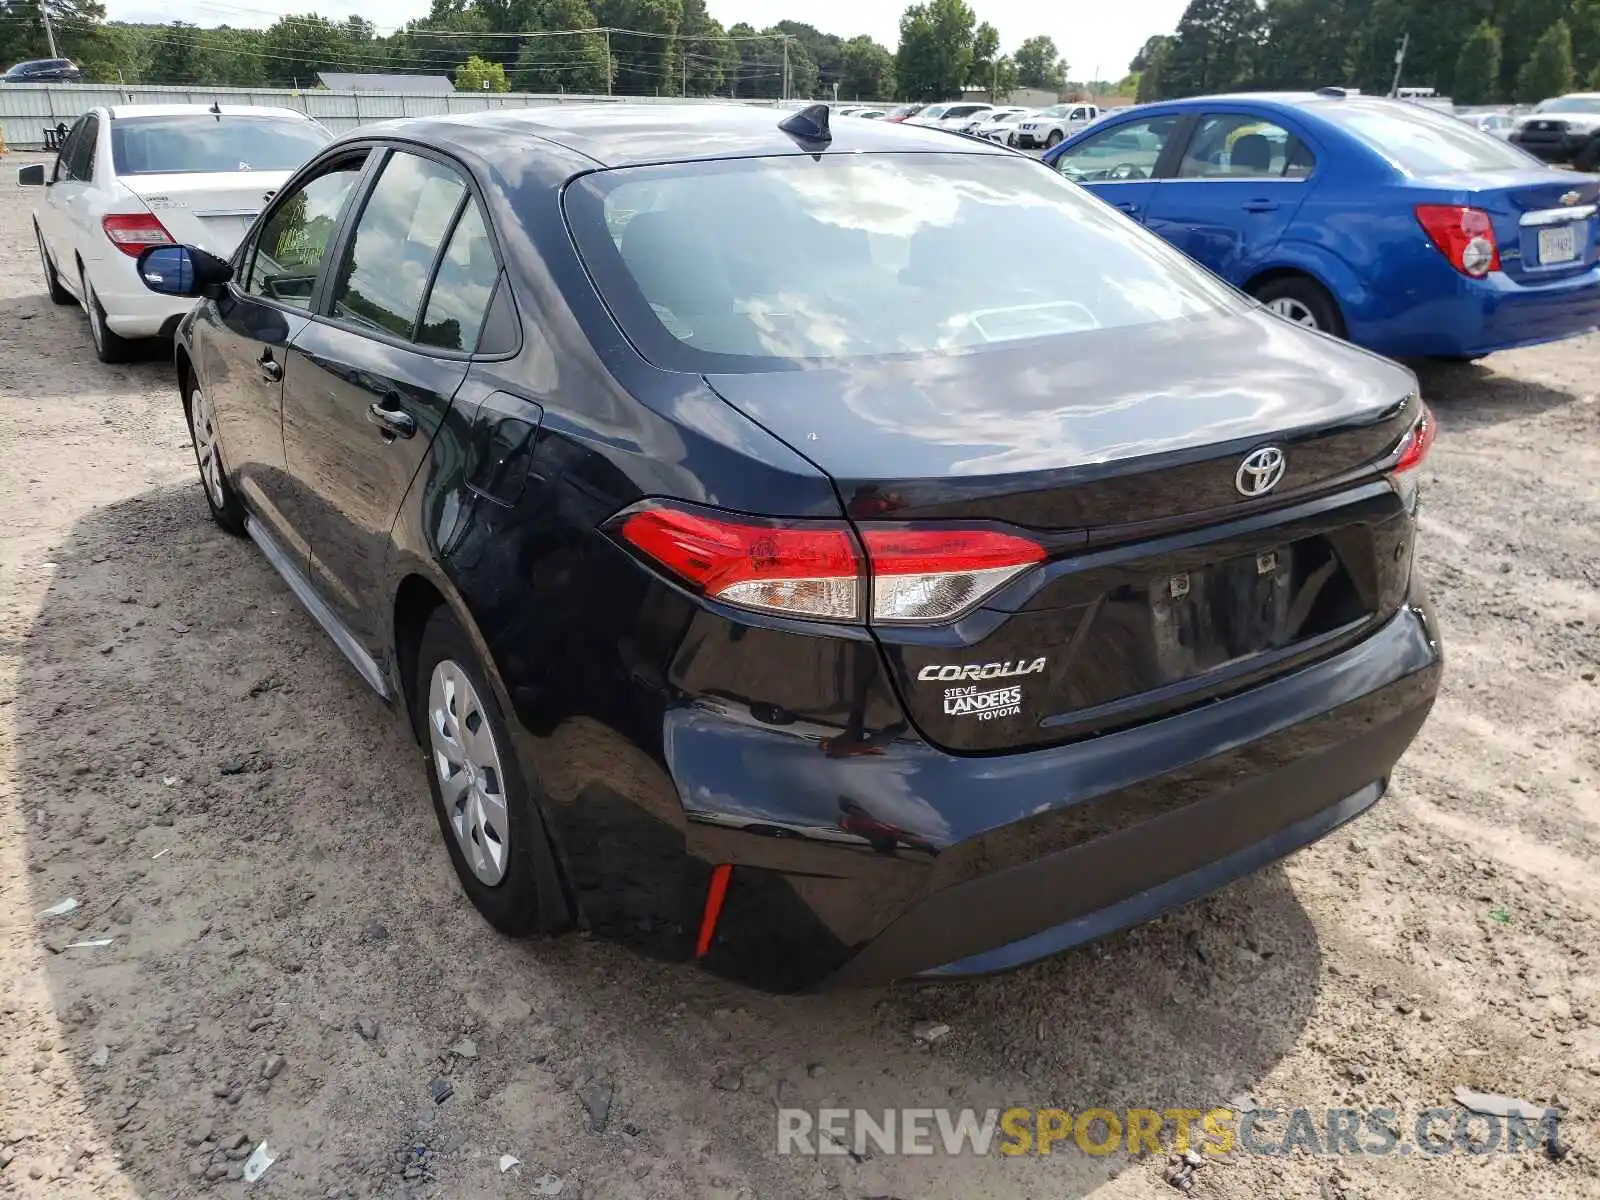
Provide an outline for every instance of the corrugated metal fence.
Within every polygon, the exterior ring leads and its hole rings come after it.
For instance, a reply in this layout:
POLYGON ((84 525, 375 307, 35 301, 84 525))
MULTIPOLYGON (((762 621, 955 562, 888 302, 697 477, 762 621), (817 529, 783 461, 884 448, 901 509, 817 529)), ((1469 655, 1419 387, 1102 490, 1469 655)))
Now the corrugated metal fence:
MULTIPOLYGON (((366 123, 397 118, 584 102, 680 103, 679 98, 561 94, 495 93, 409 93, 335 92, 320 90, 201 88, 153 86, 121 87, 92 85, 0 85, 0 125, 8 147, 30 148, 44 145, 44 129, 67 124, 91 108, 121 104, 212 103, 288 107, 303 111, 337 133, 366 123)), ((771 107, 775 101, 739 101, 771 107)), ((719 101, 690 99, 691 103, 715 103, 719 101)))

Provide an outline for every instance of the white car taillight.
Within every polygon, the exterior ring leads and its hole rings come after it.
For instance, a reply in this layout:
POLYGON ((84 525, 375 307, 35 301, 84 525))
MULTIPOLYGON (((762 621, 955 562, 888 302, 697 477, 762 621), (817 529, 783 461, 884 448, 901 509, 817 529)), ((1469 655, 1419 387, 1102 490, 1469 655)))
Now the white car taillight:
POLYGON ((173 240, 157 217, 150 213, 137 214, 111 214, 102 218, 102 227, 109 240, 123 253, 131 257, 136 257, 145 249, 153 245, 173 244, 173 240))
POLYGON ((935 624, 957 617, 1046 556, 1043 547, 1023 537, 987 529, 862 524, 864 552, 847 523, 823 521, 769 521, 663 503, 651 503, 620 514, 607 528, 654 565, 710 598, 742 607, 806 618, 860 623, 865 612, 873 622, 935 624))

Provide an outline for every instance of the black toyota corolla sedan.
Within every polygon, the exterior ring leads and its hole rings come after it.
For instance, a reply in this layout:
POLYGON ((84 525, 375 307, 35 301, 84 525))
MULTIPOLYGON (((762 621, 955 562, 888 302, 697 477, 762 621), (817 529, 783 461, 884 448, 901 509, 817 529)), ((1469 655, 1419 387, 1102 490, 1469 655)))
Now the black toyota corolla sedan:
POLYGON ((1173 908, 1315 840, 1373 806, 1432 705, 1442 666, 1435 624, 1412 570, 1417 478, 1434 426, 1408 370, 1268 313, 1037 161, 940 131, 740 106, 547 107, 368 126, 332 143, 273 196, 230 264, 177 245, 146 250, 139 268, 153 290, 204 297, 177 334, 176 371, 210 511, 224 529, 248 535, 369 685, 409 715, 455 871, 477 909, 507 934, 554 933, 576 926, 773 989, 992 972, 1057 952, 1173 908))

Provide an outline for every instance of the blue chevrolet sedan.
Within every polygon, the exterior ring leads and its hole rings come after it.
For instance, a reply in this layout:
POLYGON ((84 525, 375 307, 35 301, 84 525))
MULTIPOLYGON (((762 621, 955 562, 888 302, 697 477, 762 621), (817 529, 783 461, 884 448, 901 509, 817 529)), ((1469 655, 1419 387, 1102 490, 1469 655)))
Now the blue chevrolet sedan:
POLYGON ((1498 350, 1565 338, 1600 329, 1600 237, 1596 237, 1600 178, 1550 168, 1505 142, 1424 107, 1330 90, 1318 93, 1217 96, 1146 105, 1103 120, 1044 155, 1044 160, 1283 316, 1393 356, 1473 359, 1498 350))

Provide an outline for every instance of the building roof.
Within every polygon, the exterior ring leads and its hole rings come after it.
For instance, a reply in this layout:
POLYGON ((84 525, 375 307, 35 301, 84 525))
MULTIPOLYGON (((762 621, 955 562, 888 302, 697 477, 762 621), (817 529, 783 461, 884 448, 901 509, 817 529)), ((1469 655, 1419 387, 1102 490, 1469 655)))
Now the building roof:
POLYGON ((318 80, 329 90, 338 92, 447 93, 455 91, 453 80, 448 75, 327 72, 318 72, 318 80))
MULTIPOLYGON (((423 139, 436 138, 485 150, 504 147, 509 136, 557 144, 607 167, 808 152, 778 126, 790 113, 779 109, 731 104, 597 104, 545 105, 519 109, 501 109, 362 126, 348 137, 379 136, 392 130, 423 139)), ((997 145, 938 129, 842 117, 831 121, 831 152, 927 152, 1014 154, 997 145)))

